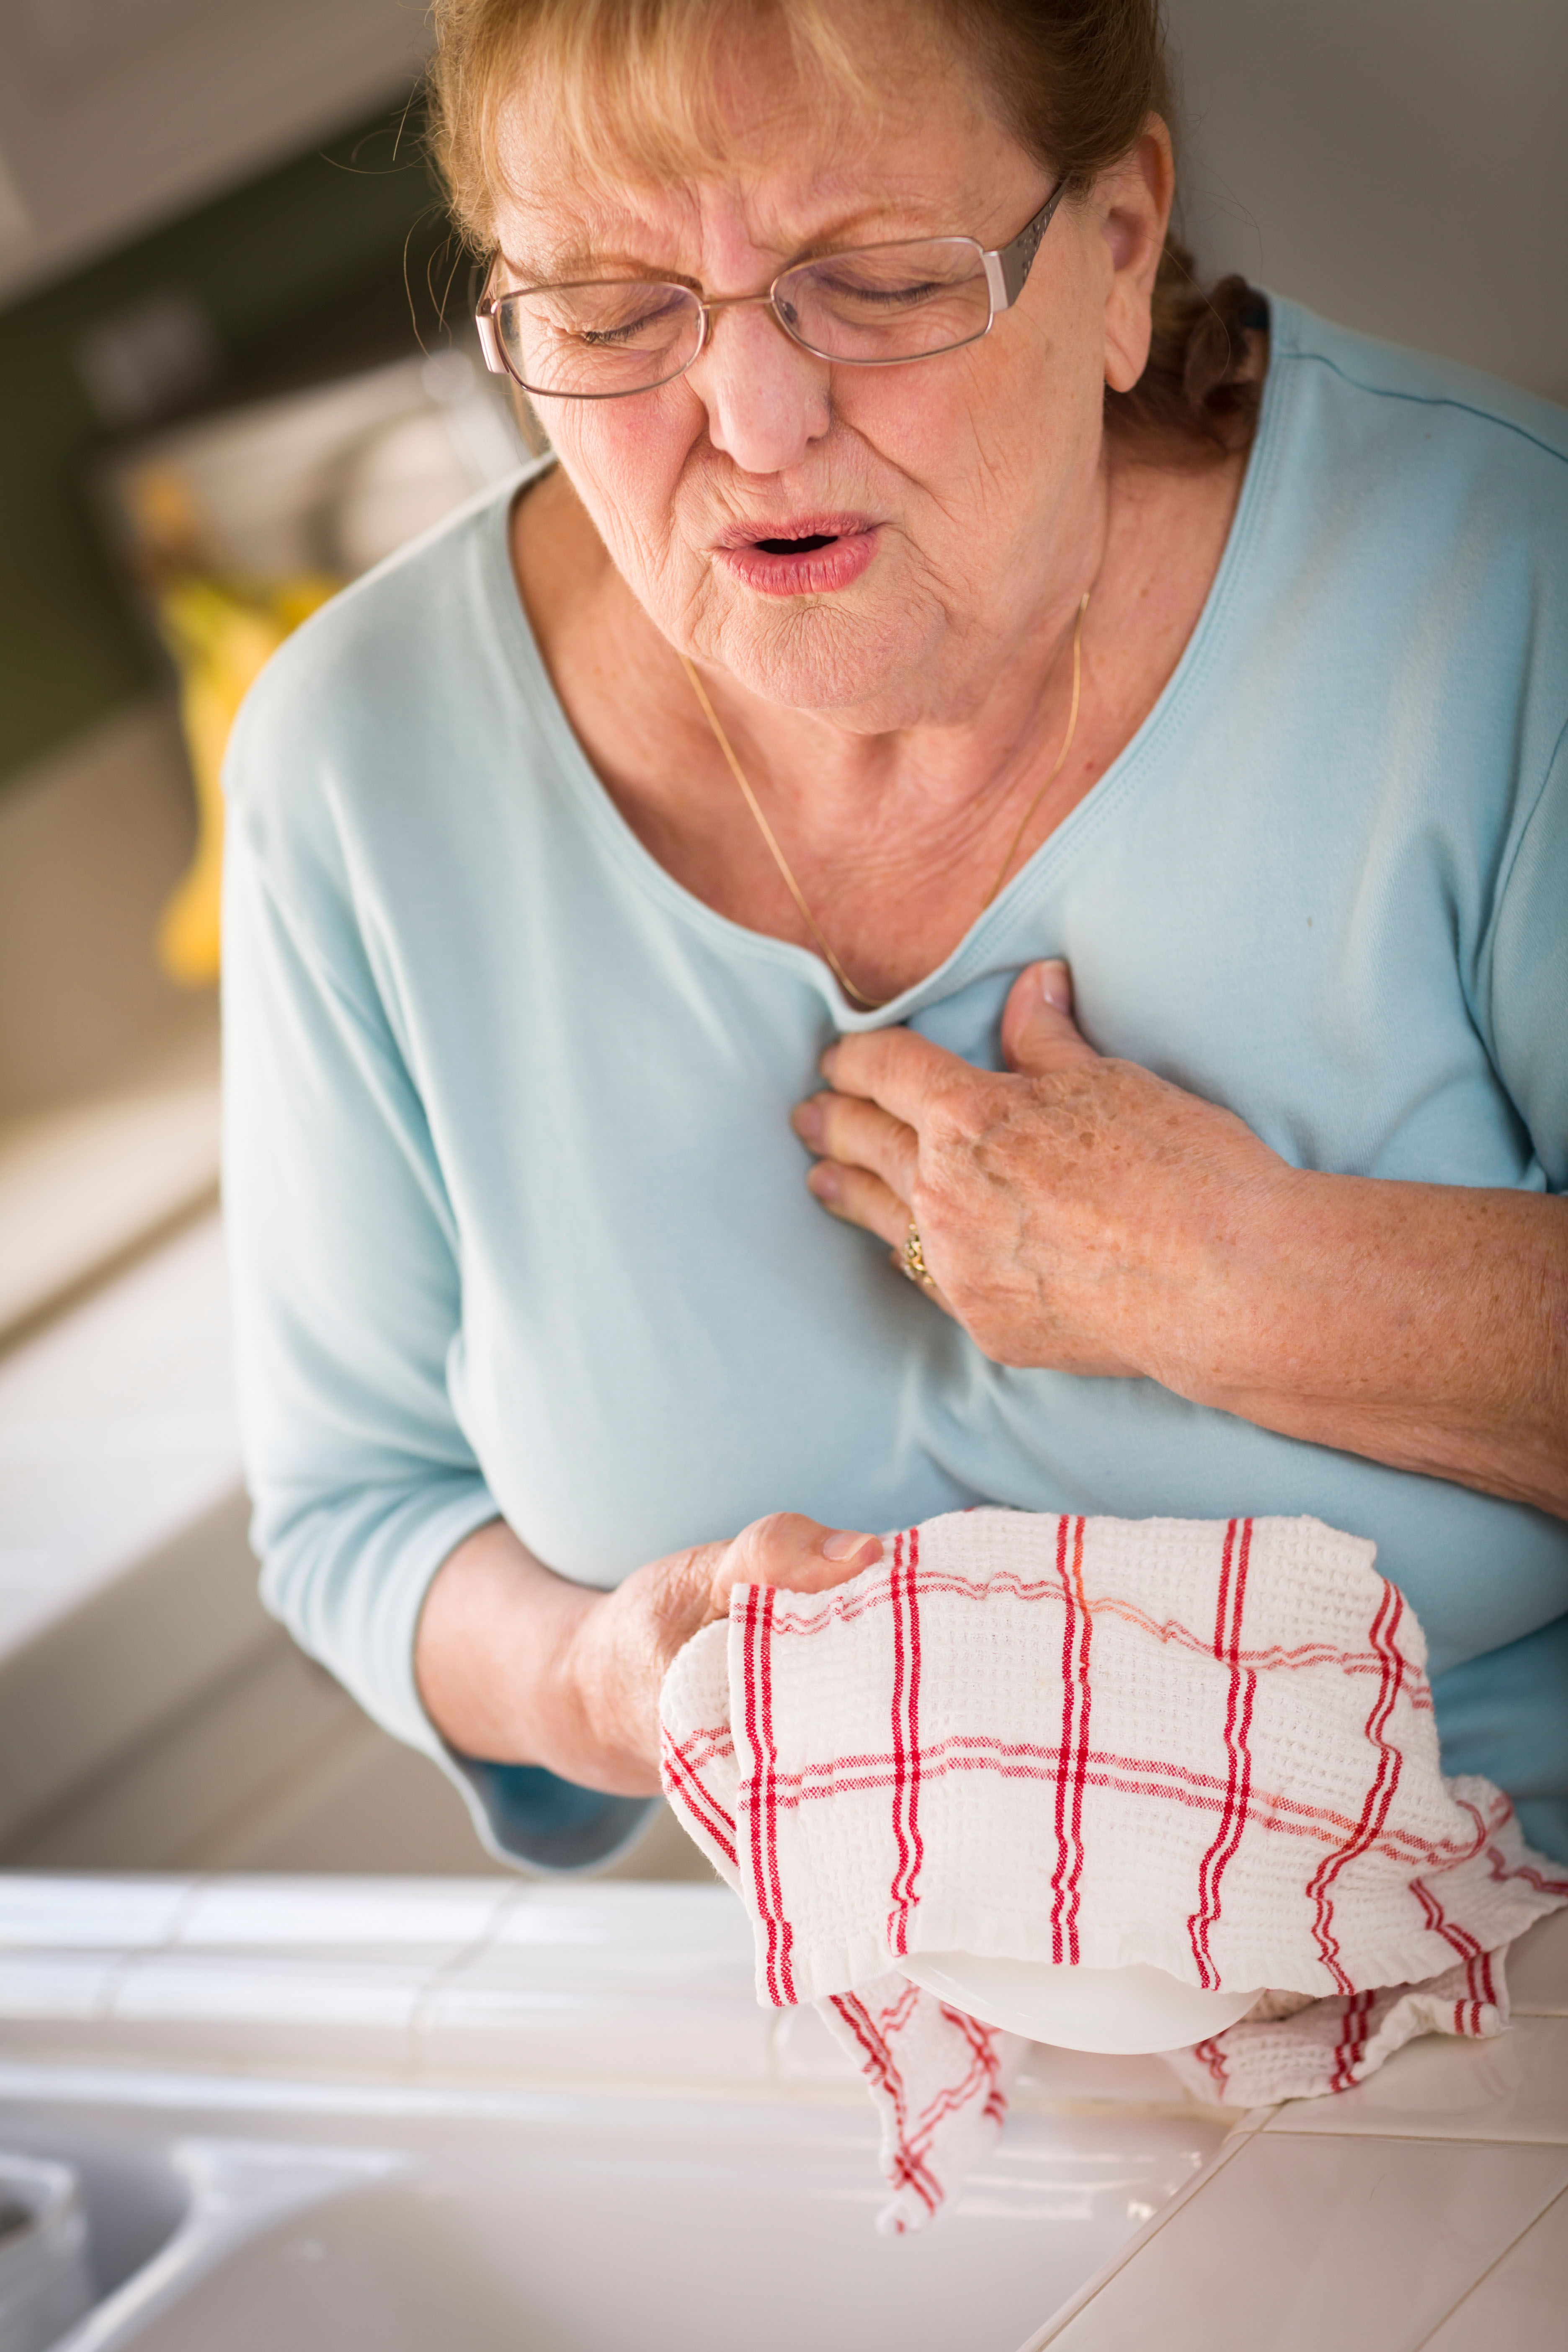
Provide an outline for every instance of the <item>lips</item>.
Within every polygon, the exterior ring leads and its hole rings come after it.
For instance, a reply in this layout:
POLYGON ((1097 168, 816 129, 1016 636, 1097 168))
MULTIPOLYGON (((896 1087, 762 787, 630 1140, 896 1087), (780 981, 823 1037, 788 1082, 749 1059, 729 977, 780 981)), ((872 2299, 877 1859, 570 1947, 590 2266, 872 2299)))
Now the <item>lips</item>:
POLYGON ((736 526, 723 535, 716 551, 718 561, 732 576, 755 592, 770 595, 820 594, 845 587, 862 574, 875 555, 878 526, 860 514, 811 513, 789 518, 769 518, 736 526))
POLYGON ((720 535, 718 545, 727 550, 776 543, 796 545, 806 540, 826 541, 858 535, 872 527, 867 515, 853 510, 808 510, 789 516, 760 517, 738 522, 720 535))

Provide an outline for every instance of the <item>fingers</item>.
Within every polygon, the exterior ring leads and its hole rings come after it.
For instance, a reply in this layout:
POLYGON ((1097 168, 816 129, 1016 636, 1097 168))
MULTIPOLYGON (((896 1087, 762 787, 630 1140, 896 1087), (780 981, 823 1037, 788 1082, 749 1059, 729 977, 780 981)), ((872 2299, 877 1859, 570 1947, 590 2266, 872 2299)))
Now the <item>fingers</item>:
POLYGON ((1004 1054, 1010 1069, 1023 1076, 1041 1076, 1079 1064, 1098 1062, 1101 1058, 1082 1037, 1072 1017, 1072 984, 1066 961, 1056 959, 1028 967, 1015 982, 1005 1009, 1001 1033, 1004 1054))
POLYGON ((840 1038, 822 1055, 820 1066, 836 1092, 878 1103, 909 1127, 918 1129, 922 1114, 937 1095, 973 1080, 972 1066, 906 1027, 892 1027, 840 1038))
POLYGON ((892 1246, 902 1244, 910 1223, 910 1212, 905 1200, 879 1177, 862 1169, 823 1160, 808 1174, 807 1184, 815 1198, 834 1214, 877 1235, 892 1246))
POLYGON ((716 1614, 726 1613, 730 1591, 737 1584, 768 1585, 806 1593, 827 1590, 847 1580, 883 1557, 880 1538, 851 1529, 837 1529, 803 1515, 780 1512, 753 1522, 728 1546, 712 1580, 716 1614))
POLYGON ((802 1140, 825 1160, 868 1171, 905 1200, 912 1193, 917 1173, 918 1144, 913 1129, 877 1105, 851 1096, 826 1094, 796 1106, 791 1122, 802 1140))

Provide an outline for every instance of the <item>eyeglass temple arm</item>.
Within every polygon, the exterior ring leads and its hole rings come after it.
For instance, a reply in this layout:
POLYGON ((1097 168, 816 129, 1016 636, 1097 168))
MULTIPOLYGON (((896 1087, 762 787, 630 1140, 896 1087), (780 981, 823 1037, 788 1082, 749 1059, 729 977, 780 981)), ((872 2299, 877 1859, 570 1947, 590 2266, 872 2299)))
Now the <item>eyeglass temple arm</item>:
POLYGON ((984 252, 983 259, 994 312, 1010 308, 1020 294, 1049 224, 1065 193, 1067 182, 1065 173, 1043 206, 1006 247, 984 252))
POLYGON ((469 308, 474 313, 476 329, 485 366, 489 373, 504 376, 510 374, 501 352, 493 313, 493 304, 489 290, 497 257, 493 252, 488 260, 476 266, 470 274, 469 308), (478 299, 475 296, 475 280, 479 282, 478 299))

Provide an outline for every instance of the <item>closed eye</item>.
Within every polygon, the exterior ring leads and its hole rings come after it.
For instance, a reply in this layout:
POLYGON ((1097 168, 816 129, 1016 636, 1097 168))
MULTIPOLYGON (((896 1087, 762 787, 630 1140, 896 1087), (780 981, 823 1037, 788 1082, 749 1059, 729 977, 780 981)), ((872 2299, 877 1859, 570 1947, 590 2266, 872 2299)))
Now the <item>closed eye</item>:
POLYGON ((577 341, 588 347, 598 348, 620 347, 679 318, 684 320, 687 305, 667 302, 613 326, 602 328, 577 326, 572 330, 577 341))

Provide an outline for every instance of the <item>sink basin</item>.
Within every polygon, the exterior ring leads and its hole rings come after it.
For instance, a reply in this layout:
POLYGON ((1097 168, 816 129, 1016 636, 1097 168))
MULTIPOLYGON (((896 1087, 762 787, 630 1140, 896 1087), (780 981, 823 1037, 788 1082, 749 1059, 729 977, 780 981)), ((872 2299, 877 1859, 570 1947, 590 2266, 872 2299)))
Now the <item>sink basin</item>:
POLYGON ((0 2108, 5 2135, 184 2180, 187 2207, 166 2242, 58 2345, 58 2352, 341 2352, 362 2346, 387 2352, 667 2352, 861 2351, 871 2341, 908 2352, 1010 2352, 1197 2168, 1192 2129, 1164 2118, 1024 2118, 942 2228, 912 2241, 878 2237, 874 2133, 857 2105, 557 2097, 430 2105, 358 2094, 259 2116, 245 2084, 206 2084, 196 2113, 164 2104, 174 2085, 109 2108, 90 2100, 0 2108))
POLYGON ((45 2352, 90 2305, 94 2294, 86 2257, 87 2233, 78 2176, 73 2168, 0 2150, 0 2342, 7 2352, 45 2352))
POLYGON ((975 2168, 950 2219, 921 2237, 885 2240, 872 2227, 886 2196, 865 2088, 810 2011, 774 2018, 755 2006, 746 1920, 723 1888, 506 1886, 493 1882, 1 1880, 0 2007, 8 2026, 0 2077, 0 2145, 80 2172, 99 2302, 54 2352, 1014 2352, 1213 2156, 1225 2126, 1184 2098, 1162 2062, 1042 2052, 1022 2084, 1005 2135, 975 2168))

